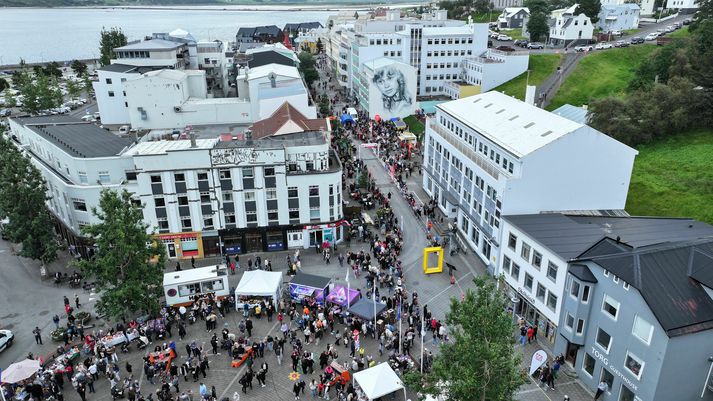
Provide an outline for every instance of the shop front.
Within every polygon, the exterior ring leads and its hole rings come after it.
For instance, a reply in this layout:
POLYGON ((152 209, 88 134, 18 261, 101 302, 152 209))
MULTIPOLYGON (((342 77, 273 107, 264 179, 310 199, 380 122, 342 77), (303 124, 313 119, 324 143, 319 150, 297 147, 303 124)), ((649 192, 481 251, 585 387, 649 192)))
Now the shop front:
POLYGON ((312 247, 316 247, 314 245, 328 243, 332 246, 341 242, 343 237, 342 228, 343 221, 338 221, 338 222, 316 225, 310 225, 304 226, 304 248, 306 249, 312 247))
POLYGON ((167 256, 172 259, 188 259, 192 257, 197 258, 203 258, 204 256, 202 234, 199 232, 186 232, 184 233, 180 233, 160 234, 156 236, 156 239, 165 246, 167 256))
POLYGON ((514 303, 515 313, 518 317, 524 319, 527 324, 531 326, 537 325, 538 329, 538 338, 546 338, 550 346, 554 346, 555 337, 557 330, 557 325, 552 322, 534 306, 535 302, 534 298, 528 294, 526 290, 520 287, 516 289, 511 286, 509 286, 514 297, 517 301, 514 303))

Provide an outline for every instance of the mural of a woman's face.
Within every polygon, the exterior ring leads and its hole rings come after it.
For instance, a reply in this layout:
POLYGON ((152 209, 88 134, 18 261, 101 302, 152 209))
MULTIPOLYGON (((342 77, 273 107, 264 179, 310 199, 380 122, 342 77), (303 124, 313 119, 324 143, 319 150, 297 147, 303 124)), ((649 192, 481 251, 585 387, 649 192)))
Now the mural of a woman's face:
POLYGON ((377 88, 381 91, 383 95, 391 97, 397 94, 399 87, 398 76, 397 72, 391 69, 387 69, 376 82, 377 88))

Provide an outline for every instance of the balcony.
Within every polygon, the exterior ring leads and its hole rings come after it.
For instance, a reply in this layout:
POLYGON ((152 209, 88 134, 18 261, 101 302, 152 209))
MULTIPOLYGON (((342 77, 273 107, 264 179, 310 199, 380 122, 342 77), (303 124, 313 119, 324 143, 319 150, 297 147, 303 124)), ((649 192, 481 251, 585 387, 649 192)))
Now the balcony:
POLYGON ((499 180, 499 170, 486 159, 482 157, 474 150, 468 146, 456 137, 438 125, 434 120, 429 120, 429 128, 435 133, 446 141, 481 168, 484 171, 496 180, 499 180))

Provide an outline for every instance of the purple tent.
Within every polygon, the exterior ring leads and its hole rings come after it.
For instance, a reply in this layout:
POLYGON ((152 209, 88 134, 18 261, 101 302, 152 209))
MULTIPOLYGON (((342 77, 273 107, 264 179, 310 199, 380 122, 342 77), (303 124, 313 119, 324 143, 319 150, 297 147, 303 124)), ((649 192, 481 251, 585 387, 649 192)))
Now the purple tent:
POLYGON ((353 289, 349 289, 342 285, 335 285, 333 289, 330 292, 326 299, 328 303, 329 302, 343 306, 347 307, 351 305, 358 300, 359 296, 358 290, 353 289))

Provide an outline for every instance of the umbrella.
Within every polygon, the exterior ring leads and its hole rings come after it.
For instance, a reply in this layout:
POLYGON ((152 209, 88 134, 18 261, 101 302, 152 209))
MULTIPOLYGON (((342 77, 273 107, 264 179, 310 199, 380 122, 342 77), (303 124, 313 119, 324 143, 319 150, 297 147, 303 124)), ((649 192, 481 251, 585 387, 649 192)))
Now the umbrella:
POLYGON ((26 359, 22 361, 12 364, 3 372, 2 379, 2 383, 16 383, 26 379, 34 375, 40 368, 40 362, 37 360, 26 359))

